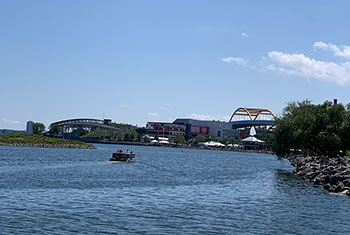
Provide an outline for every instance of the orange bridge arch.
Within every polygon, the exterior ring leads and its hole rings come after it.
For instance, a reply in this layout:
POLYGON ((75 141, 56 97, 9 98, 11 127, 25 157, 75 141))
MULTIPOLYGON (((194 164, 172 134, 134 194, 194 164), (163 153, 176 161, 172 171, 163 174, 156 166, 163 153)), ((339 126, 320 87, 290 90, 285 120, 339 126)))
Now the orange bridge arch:
POLYGON ((258 117, 262 115, 272 116, 275 121, 276 117, 271 111, 267 109, 253 108, 241 108, 243 107, 236 109, 229 120, 229 122, 231 122, 233 118, 239 116, 243 116, 247 117, 248 116, 251 121, 253 121, 257 120, 258 117))

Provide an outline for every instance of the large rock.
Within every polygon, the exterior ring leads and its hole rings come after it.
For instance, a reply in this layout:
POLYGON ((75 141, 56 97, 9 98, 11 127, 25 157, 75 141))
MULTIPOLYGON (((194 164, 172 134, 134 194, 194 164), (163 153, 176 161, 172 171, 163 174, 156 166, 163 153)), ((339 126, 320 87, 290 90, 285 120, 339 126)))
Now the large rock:
POLYGON ((324 188, 325 189, 329 191, 330 191, 331 187, 332 186, 328 183, 323 186, 324 188))
POLYGON ((350 179, 345 179, 343 182, 343 183, 346 187, 350 187, 350 179))
POLYGON ((341 172, 337 173, 340 175, 345 176, 350 176, 350 169, 346 167, 343 167, 341 172))
POLYGON ((313 173, 311 168, 307 168, 300 170, 297 174, 300 176, 304 176, 309 173, 313 173))
POLYGON ((315 176, 314 183, 318 185, 325 184, 329 183, 329 176, 320 174, 320 176, 319 174, 316 178, 315 176))
POLYGON ((335 188, 333 192, 338 193, 344 191, 344 187, 345 188, 343 183, 341 182, 339 182, 335 188))
POLYGON ((344 189, 343 191, 339 192, 339 194, 344 195, 349 195, 350 193, 349 189, 344 189))
POLYGON ((333 185, 334 184, 336 184, 343 179, 342 177, 334 175, 333 175, 329 177, 329 183, 333 185))
POLYGON ((313 162, 313 157, 309 156, 310 157, 305 157, 304 160, 306 162, 313 162))
POLYGON ((309 179, 317 185, 322 185, 327 190, 331 192, 340 193, 344 195, 350 195, 350 157, 338 157, 334 158, 318 157, 308 157, 299 155, 297 156, 287 156, 293 166, 295 166, 294 173, 306 179, 309 179))

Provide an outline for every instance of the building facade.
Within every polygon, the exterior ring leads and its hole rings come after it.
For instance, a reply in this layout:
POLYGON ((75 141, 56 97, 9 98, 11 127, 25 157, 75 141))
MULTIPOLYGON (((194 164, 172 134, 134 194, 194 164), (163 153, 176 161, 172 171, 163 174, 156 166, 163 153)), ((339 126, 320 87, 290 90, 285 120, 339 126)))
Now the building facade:
POLYGON ((160 136, 167 136, 174 137, 177 133, 185 135, 186 130, 186 126, 182 124, 178 124, 162 122, 148 122, 146 126, 147 134, 153 136, 157 135, 160 136))
POLYGON ((205 127, 207 132, 205 134, 201 132, 196 135, 196 134, 192 132, 191 135, 192 138, 197 136, 200 135, 204 135, 211 136, 217 138, 238 138, 239 136, 239 132, 232 127, 232 123, 228 122, 220 121, 211 120, 213 121, 205 120, 200 120, 192 119, 186 118, 188 119, 177 119, 173 122, 176 123, 180 123, 186 125, 187 127, 192 129, 194 127, 198 126, 205 127))
POLYGON ((26 131, 27 135, 32 135, 33 133, 33 128, 34 122, 32 121, 28 121, 26 124, 26 131))
POLYGON ((157 135, 160 136, 167 136, 174 137, 177 133, 184 135, 186 139, 194 138, 200 135, 205 136, 211 136, 217 138, 238 138, 240 133, 236 130, 232 129, 232 124, 228 122, 216 121, 209 121, 190 119, 176 119, 173 123, 159 122, 148 122, 146 126, 147 134, 153 136, 157 135))

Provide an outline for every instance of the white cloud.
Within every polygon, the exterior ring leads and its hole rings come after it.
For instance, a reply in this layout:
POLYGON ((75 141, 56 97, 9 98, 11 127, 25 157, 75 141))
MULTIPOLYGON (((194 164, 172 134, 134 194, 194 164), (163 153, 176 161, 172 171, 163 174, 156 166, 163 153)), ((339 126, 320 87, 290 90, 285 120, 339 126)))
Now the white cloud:
MULTIPOLYGON (((308 57, 309 56, 304 55, 302 51, 290 54, 277 51, 268 52, 268 59, 274 63, 266 66, 267 59, 263 57, 261 60, 262 64, 257 66, 253 66, 246 60, 240 57, 227 57, 220 59, 226 63, 236 63, 242 66, 262 72, 268 70, 282 73, 290 75, 295 75, 308 78, 313 78, 335 83, 339 85, 345 85, 350 84, 350 60, 342 63, 329 61, 323 61, 308 57)), ((313 44, 313 47, 333 52, 333 55, 337 57, 341 57, 350 59, 350 46, 337 46, 331 43, 326 43, 319 41, 313 44)))
POLYGON ((21 124, 21 122, 20 121, 12 120, 8 120, 3 118, 3 120, 2 118, 3 122, 13 124, 21 124))
POLYGON ((320 41, 313 43, 313 47, 316 49, 321 49, 333 52, 333 56, 337 57, 341 57, 345 58, 350 59, 350 46, 346 46, 340 45, 342 46, 337 46, 331 43, 325 43, 320 41))
POLYGON ((241 35, 241 37, 248 38, 248 34, 246 32, 242 32, 241 35))
POLYGON ((215 120, 228 121, 230 117, 228 116, 215 116, 204 114, 196 114, 194 113, 190 115, 190 118, 194 119, 203 120, 215 120))
POLYGON ((149 115, 155 117, 159 117, 159 115, 157 113, 153 112, 149 112, 149 115))
POLYGON ((226 63, 230 63, 233 62, 243 66, 247 66, 248 63, 242 58, 240 57, 224 57, 226 58, 222 58, 221 60, 226 63))
POLYGON ((130 105, 126 104, 121 104, 120 106, 121 108, 125 108, 130 109, 132 107, 130 105))
POLYGON ((269 69, 273 71, 277 71, 283 73, 291 75, 296 75, 309 78, 314 78, 328 81, 333 82, 339 85, 344 85, 350 82, 350 62, 340 63, 329 62, 319 61, 312 58, 308 57, 303 54, 289 54, 281 52, 273 51, 268 53, 268 57, 275 63, 271 65, 270 64, 269 69))

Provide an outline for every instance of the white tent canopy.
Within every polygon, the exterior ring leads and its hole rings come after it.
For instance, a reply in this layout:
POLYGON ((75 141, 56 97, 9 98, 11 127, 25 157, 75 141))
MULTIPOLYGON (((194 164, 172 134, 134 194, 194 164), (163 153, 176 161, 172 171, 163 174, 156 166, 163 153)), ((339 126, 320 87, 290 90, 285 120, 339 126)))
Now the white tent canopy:
POLYGON ((241 140, 241 142, 253 142, 260 143, 264 143, 264 141, 260 140, 253 136, 250 136, 246 138, 241 140))
POLYGON ((162 144, 169 144, 170 142, 166 140, 160 140, 159 143, 162 144))
POLYGON ((209 141, 202 144, 207 147, 224 147, 227 146, 221 143, 212 141, 209 141))

